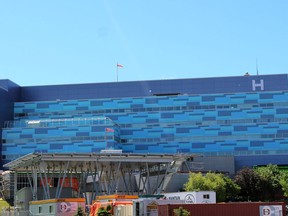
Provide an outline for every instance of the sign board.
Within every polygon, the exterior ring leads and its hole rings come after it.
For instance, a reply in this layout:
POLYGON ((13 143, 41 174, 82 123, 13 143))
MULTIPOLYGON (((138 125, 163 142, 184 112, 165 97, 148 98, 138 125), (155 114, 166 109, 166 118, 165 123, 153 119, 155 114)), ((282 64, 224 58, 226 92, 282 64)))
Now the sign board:
POLYGON ((185 199, 185 204, 191 204, 196 203, 196 201, 194 195, 190 193, 189 193, 185 196, 184 201, 185 199))
POLYGON ((76 212, 77 212, 78 204, 79 203, 73 202, 75 203, 71 202, 60 202, 58 203, 57 204, 57 212, 61 213, 76 212))
POLYGON ((265 206, 261 205, 263 206, 259 206, 260 216, 283 216, 283 212, 282 205, 268 205, 270 206, 266 205, 265 206))
POLYGON ((163 193, 164 196, 163 199, 172 200, 182 200, 187 204, 191 204, 210 203, 216 203, 216 193, 213 191, 202 191, 194 192, 196 191, 192 191, 190 192, 183 192, 167 193, 163 193))

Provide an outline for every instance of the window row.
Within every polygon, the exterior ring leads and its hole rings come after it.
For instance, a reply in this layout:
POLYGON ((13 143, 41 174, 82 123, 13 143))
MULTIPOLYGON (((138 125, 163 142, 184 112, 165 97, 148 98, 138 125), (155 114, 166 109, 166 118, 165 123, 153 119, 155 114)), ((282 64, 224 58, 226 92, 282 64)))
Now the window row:
MULTIPOLYGON (((28 116, 51 116, 63 115, 67 115, 71 116, 73 115, 96 114, 103 114, 116 113, 151 112, 174 111, 189 110, 211 110, 234 109, 240 109, 255 108, 259 107, 264 108, 270 108, 275 107, 275 103, 255 103, 251 104, 234 104, 212 105, 195 105, 173 106, 168 106, 162 107, 158 105, 154 107, 142 108, 134 108, 110 109, 94 110, 89 110, 88 106, 86 110, 65 111, 49 112, 41 112, 41 110, 35 110, 34 112, 20 113, 15 113, 15 118, 23 117, 28 116)), ((288 103, 286 102, 278 102, 276 107, 287 107, 288 103)))

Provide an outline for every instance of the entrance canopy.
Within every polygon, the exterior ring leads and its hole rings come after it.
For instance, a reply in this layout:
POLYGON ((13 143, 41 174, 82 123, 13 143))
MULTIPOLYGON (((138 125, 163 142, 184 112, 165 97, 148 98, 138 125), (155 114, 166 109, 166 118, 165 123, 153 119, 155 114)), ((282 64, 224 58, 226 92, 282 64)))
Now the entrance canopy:
POLYGON ((26 172, 27 170, 32 171, 34 166, 42 165, 41 169, 54 169, 54 171, 58 171, 63 170, 63 165, 67 165, 67 169, 79 172, 87 171, 94 168, 94 169, 98 166, 102 167, 105 166, 111 166, 121 163, 122 166, 127 167, 131 169, 136 170, 142 167, 149 165, 149 167, 170 163, 177 161, 184 161, 192 155, 176 154, 140 154, 118 153, 51 153, 34 153, 26 155, 4 165, 6 167, 10 170, 19 172, 24 171, 26 172))
MULTIPOLYGON (((121 153, 113 151, 106 151, 102 153, 44 153, 46 154, 37 153, 29 154, 4 165, 12 171, 14 171, 16 176, 15 181, 17 180, 17 174, 23 173, 27 173, 27 178, 30 184, 33 200, 37 200, 37 191, 40 187, 45 199, 61 198, 62 188, 68 186, 74 189, 78 194, 79 198, 88 192, 92 194, 92 199, 99 195, 106 195, 118 193, 122 193, 130 195, 157 194, 162 192, 170 179, 169 175, 178 171, 182 164, 189 158, 194 156, 186 154, 139 154, 121 153), (75 178, 77 183, 77 188, 75 188, 75 178), (90 189, 86 186, 90 184, 90 189), (53 179, 54 183, 50 184, 53 179)), ((13 185, 17 185, 16 181, 13 185)))

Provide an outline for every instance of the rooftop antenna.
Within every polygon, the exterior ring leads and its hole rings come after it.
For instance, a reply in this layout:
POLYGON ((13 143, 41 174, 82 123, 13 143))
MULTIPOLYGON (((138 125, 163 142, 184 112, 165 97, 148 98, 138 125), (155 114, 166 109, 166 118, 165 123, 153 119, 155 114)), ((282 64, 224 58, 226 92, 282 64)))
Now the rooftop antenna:
POLYGON ((258 59, 256 57, 256 67, 257 77, 259 75, 258 66, 258 59))

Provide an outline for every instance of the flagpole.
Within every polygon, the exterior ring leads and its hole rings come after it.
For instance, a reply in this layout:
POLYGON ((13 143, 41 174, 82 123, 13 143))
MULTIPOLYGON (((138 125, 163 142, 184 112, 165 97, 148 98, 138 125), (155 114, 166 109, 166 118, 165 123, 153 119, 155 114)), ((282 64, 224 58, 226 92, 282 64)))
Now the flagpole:
POLYGON ((257 77, 259 75, 258 68, 258 58, 256 58, 256 67, 257 77))
POLYGON ((105 136, 106 148, 104 149, 108 149, 107 135, 107 129, 105 127, 105 136))
POLYGON ((116 66, 117 68, 116 67, 117 79, 117 83, 118 81, 118 72, 120 66, 121 68, 124 67, 120 64, 118 64, 118 61, 116 66))
POLYGON ((117 74, 117 83, 118 81, 118 62, 117 62, 116 66, 117 70, 116 68, 117 74))

